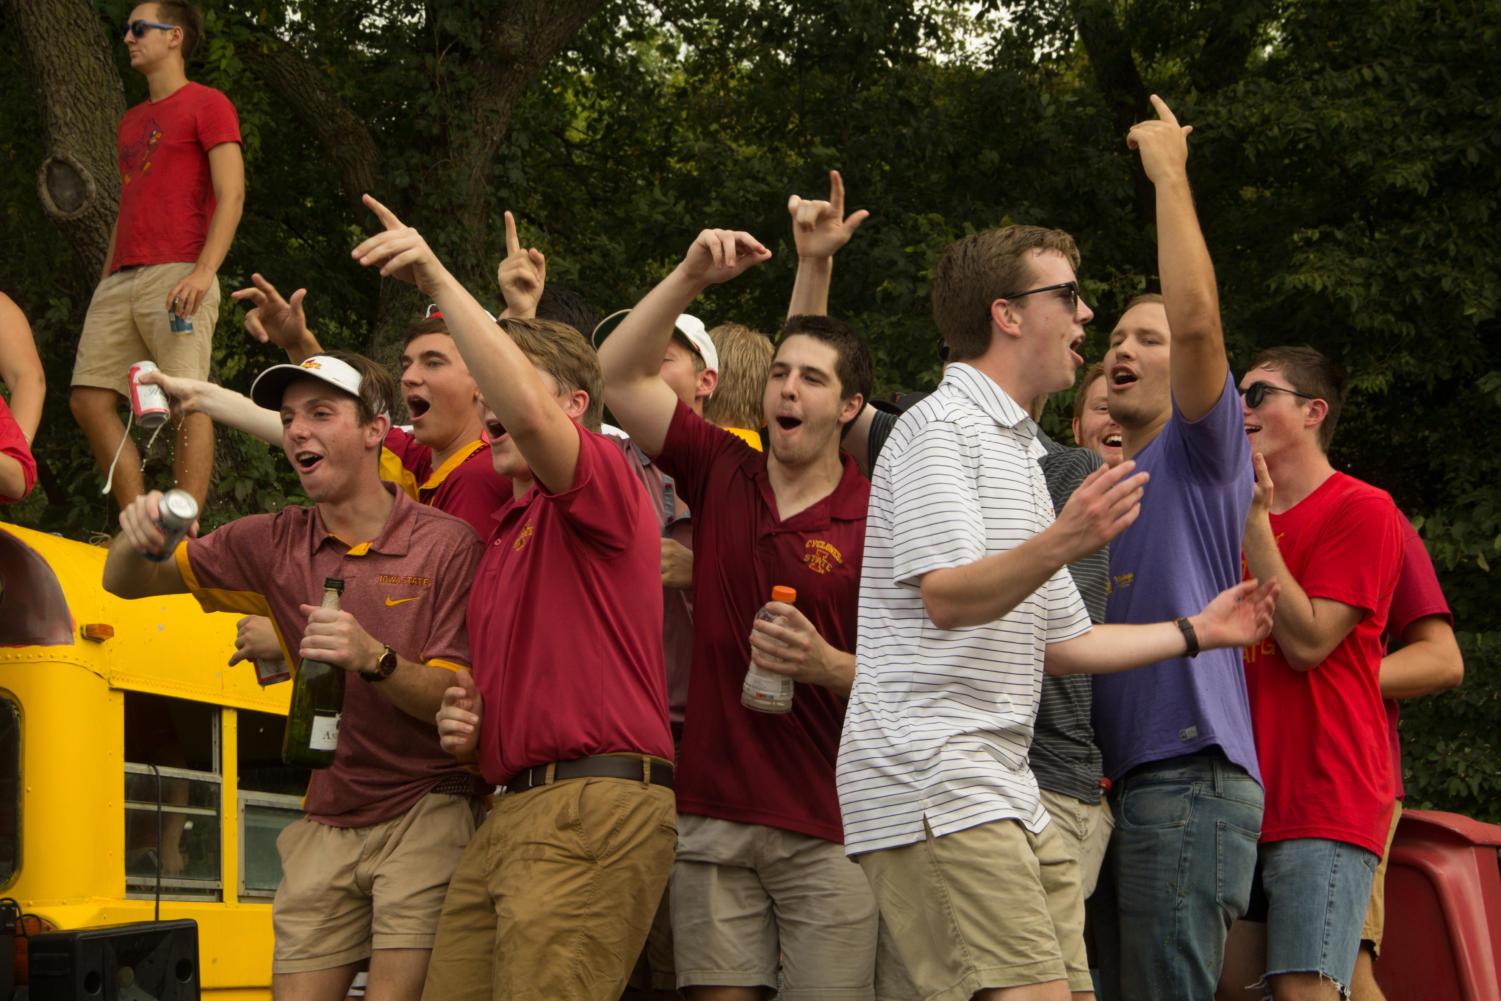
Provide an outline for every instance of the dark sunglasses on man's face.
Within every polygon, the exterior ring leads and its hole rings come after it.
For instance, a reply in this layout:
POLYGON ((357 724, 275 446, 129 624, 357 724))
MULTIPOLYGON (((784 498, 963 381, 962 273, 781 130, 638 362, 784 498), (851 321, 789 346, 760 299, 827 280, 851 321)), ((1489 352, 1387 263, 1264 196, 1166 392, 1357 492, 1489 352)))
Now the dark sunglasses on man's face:
POLYGON ((1076 312, 1081 295, 1077 281, 1070 281, 1023 291, 1003 296, 1000 298, 1009 300, 1052 291, 1064 291, 1070 313, 1076 312))
POLYGON ((179 26, 176 25, 139 19, 125 23, 125 32, 137 39, 141 39, 149 29, 156 29, 168 31, 173 30, 179 26))
POLYGON ((1308 400, 1316 399, 1317 397, 1294 390, 1276 386, 1262 381, 1256 381, 1239 392, 1244 398, 1246 405, 1253 410, 1258 408, 1264 402, 1269 393, 1284 393, 1308 400))

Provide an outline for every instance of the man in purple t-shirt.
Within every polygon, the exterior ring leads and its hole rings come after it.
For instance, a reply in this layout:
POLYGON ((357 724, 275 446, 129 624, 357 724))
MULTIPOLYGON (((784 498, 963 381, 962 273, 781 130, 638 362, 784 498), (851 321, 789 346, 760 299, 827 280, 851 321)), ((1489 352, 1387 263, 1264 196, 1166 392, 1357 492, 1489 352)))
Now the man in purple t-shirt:
MULTIPOLYGON (((1100 888, 1091 904, 1105 997, 1195 1001, 1213 996, 1223 959, 1226 930, 1248 903, 1264 801, 1239 650, 1217 650, 1094 679, 1094 724, 1111 793, 1116 826, 1100 888)), ((1160 120, 1138 124, 1127 138, 1156 188, 1161 294, 1134 299, 1111 334, 1105 365, 1110 416, 1122 426, 1124 454, 1152 476, 1139 519, 1111 545, 1111 585, 1106 621, 1128 623, 1170 620, 1193 611, 1242 577, 1239 545, 1254 487, 1239 398, 1225 352, 1213 266, 1199 227, 1186 174, 1187 134, 1160 98, 1152 97, 1160 120)))

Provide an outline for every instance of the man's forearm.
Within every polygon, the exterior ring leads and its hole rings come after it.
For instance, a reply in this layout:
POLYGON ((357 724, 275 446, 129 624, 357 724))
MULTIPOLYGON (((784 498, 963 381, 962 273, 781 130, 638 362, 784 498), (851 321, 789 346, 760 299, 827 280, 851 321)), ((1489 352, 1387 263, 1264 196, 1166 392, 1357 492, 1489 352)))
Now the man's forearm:
POLYGON ((232 243, 243 209, 243 193, 237 197, 231 195, 220 199, 211 218, 205 243, 195 264, 195 269, 201 273, 217 275, 232 243))
POLYGON ((122 534, 115 537, 109 548, 103 573, 103 587, 118 597, 129 599, 184 592, 185 588, 172 558, 159 562, 148 560, 127 541, 122 534))
POLYGON ((118 216, 112 225, 106 252, 100 274, 100 282, 111 274, 111 266, 115 255, 118 221, 118 216))
POLYGON ((9 500, 19 500, 25 491, 25 478, 24 471, 19 461, 8 455, 0 455, 0 499, 9 500))
POLYGON ((675 270, 659 283, 637 304, 600 348, 598 352, 608 400, 611 382, 622 382, 659 377, 663 356, 670 342, 676 320, 703 291, 704 286, 686 277, 679 270, 675 270))
POLYGON ((803 315, 827 315, 833 263, 831 256, 814 258, 800 258, 787 313, 788 317, 803 315))
POLYGON ((833 649, 829 665, 829 679, 822 685, 842 698, 849 699, 856 672, 856 654, 833 649))
MULTIPOLYGON (((440 708, 444 691, 453 684, 453 672, 441 667, 430 666, 398 657, 396 670, 385 680, 372 683, 388 701, 409 715, 424 722, 431 722, 440 708)), ((362 679, 354 678, 351 682, 366 683, 362 679)))
POLYGON ((1382 659, 1379 675, 1381 693, 1384 698, 1403 699, 1416 697, 1454 688, 1462 682, 1464 671, 1463 657, 1448 621, 1443 616, 1428 616, 1412 624, 1404 630, 1402 647, 1382 659))
POLYGON ((1296 670, 1309 670, 1322 662, 1328 651, 1320 637, 1320 627, 1314 605, 1285 564, 1268 519, 1257 518, 1248 523, 1243 540, 1243 554, 1251 577, 1263 581, 1275 578, 1281 587, 1276 604, 1272 636, 1285 660, 1296 670))
POLYGON ((10 393, 10 408, 16 423, 29 443, 33 441, 37 432, 42 414, 46 391, 45 376, 41 368, 29 369, 15 375, 15 382, 9 385, 10 393))
POLYGON ((1138 625, 1115 624, 1094 626, 1085 634, 1063 642, 1047 644, 1045 656, 1045 669, 1053 675, 1111 673, 1130 669, 1184 655, 1187 650, 1187 640, 1174 622, 1138 625))
POLYGON ((1228 361, 1224 346, 1214 268, 1201 230, 1186 175, 1156 185, 1159 262, 1163 299, 1172 341, 1172 391, 1181 411, 1189 420, 1197 420, 1209 412, 1222 395, 1228 371, 1228 361))
POLYGON ((281 418, 277 412, 260 407, 244 395, 216 384, 204 382, 200 384, 198 410, 217 423, 243 432, 272 445, 280 445, 282 440, 281 418))
POLYGON ((981 558, 963 566, 931 571, 923 577, 921 586, 925 609, 931 621, 940 629, 949 630, 985 624, 1004 617, 1047 581, 1065 561, 1048 532, 1033 536, 1017 547, 981 558))

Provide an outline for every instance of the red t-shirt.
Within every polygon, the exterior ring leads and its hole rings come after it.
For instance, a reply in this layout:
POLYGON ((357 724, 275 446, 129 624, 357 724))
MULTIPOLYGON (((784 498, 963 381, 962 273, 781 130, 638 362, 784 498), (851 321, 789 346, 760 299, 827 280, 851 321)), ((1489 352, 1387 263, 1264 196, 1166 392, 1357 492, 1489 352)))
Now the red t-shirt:
POLYGON ((494 525, 493 516, 496 509, 510 501, 513 495, 510 479, 494 471, 488 446, 478 439, 462 448, 436 469, 432 468, 433 450, 399 427, 393 427, 386 437, 380 460, 381 478, 394 483, 412 499, 464 520, 483 538, 489 534, 494 525))
MULTIPOLYGON (((1452 625, 1452 615, 1437 578, 1431 558, 1420 536, 1405 517, 1400 520, 1404 544, 1402 566, 1390 607, 1387 630, 1383 640, 1388 650, 1402 647, 1402 635, 1413 622, 1432 616, 1441 616, 1452 625)), ((1400 703, 1394 699, 1386 699, 1385 704, 1388 721, 1388 736, 1393 765, 1396 799, 1405 797, 1399 731, 1400 703)))
MULTIPOLYGON (((394 506, 378 538, 352 546, 329 533, 315 507, 288 506, 278 513, 246 516, 178 547, 174 557, 185 584, 206 610, 269 616, 292 663, 308 620, 299 605, 321 603, 325 578, 336 577, 346 582, 340 605, 369 633, 408 660, 455 671, 470 663, 464 617, 466 597, 482 549, 478 539, 462 521, 414 502, 392 487, 394 506)), ((441 782, 462 782, 466 770, 440 747, 434 719, 419 719, 396 707, 375 685, 353 676, 346 679, 343 712, 333 766, 312 772, 304 808, 312 819, 335 827, 364 827, 399 816, 441 782)))
POLYGON ((235 107, 222 92, 190 81, 162 101, 146 101, 127 110, 117 131, 117 159, 121 184, 114 254, 110 272, 126 266, 196 261, 206 240, 209 223, 216 205, 207 151, 222 143, 242 141, 235 107))
POLYGON ((792 712, 777 716, 745 708, 739 698, 749 661, 752 621, 776 585, 796 588, 796 605, 833 647, 850 653, 855 649, 858 595, 870 485, 847 454, 840 482, 829 496, 785 521, 780 519, 767 471, 767 456, 679 404, 658 462, 673 478, 694 516, 694 655, 677 780, 677 804, 680 812, 779 828, 842 844, 843 831, 835 784, 835 767, 846 701, 824 687, 797 684, 792 712))
POLYGON ((1394 798, 1391 759, 1386 740, 1387 721, 1378 686, 1383 634, 1402 559, 1401 515, 1386 492, 1337 471, 1296 506, 1270 520, 1283 560, 1308 597, 1332 600, 1364 611, 1360 621, 1323 662, 1305 673, 1290 668, 1272 636, 1244 653, 1256 747, 1266 790, 1261 839, 1264 843, 1303 838, 1324 838, 1356 845, 1382 855, 1394 798))
POLYGON ((498 785, 528 766, 610 753, 642 753, 672 760, 673 746, 667 716, 662 647, 662 597, 659 531, 651 505, 620 447, 603 436, 579 427, 580 447, 573 486, 553 495, 536 486, 494 512, 492 530, 470 594, 468 620, 475 681, 485 700, 479 762, 485 779, 498 785))
POLYGON ((19 497, 0 497, 0 503, 9 503, 21 500, 29 494, 35 484, 37 476, 37 466, 25 437, 7 404, 0 398, 0 453, 15 459, 20 465, 23 473, 24 487, 19 497))

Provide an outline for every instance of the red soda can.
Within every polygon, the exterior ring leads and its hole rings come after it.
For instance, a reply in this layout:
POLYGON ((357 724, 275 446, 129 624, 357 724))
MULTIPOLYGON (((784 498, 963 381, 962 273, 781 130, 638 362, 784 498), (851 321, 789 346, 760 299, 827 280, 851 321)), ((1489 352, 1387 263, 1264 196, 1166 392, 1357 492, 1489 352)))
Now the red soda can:
POLYGON ((150 429, 158 426, 166 421, 170 413, 169 403, 166 394, 159 386, 151 384, 142 384, 139 380, 141 374, 150 371, 158 371, 158 367, 152 362, 147 360, 133 364, 129 370, 129 379, 131 404, 135 422, 142 427, 150 429))

